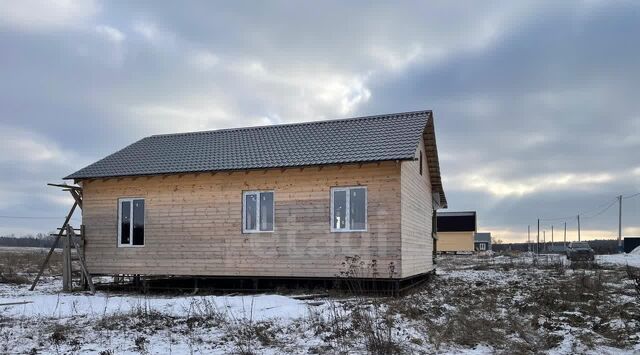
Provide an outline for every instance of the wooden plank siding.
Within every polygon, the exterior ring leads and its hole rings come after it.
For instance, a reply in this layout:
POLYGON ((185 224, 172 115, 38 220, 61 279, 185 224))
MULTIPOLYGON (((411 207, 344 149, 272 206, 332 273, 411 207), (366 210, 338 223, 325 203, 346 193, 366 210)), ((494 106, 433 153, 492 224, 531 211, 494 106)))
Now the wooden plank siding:
POLYGON ((427 272, 433 270, 433 262, 432 216, 433 212, 432 199, 432 190, 429 175, 429 171, 423 140, 416 151, 416 161, 403 161, 401 167, 401 216, 402 222, 401 227, 402 249, 402 277, 407 277, 427 272), (422 152, 423 160, 422 175, 420 175, 420 164, 419 160, 420 152, 422 152))
MULTIPOLYGON (((381 162, 358 165, 311 167, 300 169, 282 169, 138 177, 86 180, 81 182, 83 189, 83 222, 85 229, 87 266, 92 274, 108 274, 310 277, 334 277, 339 271, 346 256, 360 255, 366 263, 376 258, 381 277, 386 277, 389 263, 395 263, 397 277, 406 277, 401 257, 414 258, 428 248, 417 229, 424 227, 430 232, 430 218, 422 211, 431 204, 430 194, 411 195, 408 190, 416 188, 410 182, 414 163, 381 162), (334 233, 330 232, 330 188, 336 186, 352 186, 367 185, 368 203, 368 230, 364 232, 334 233), (275 216, 275 232, 242 234, 242 192, 251 190, 274 190, 275 216), (117 200, 126 197, 140 197, 145 199, 145 245, 141 247, 117 247, 117 200), (418 215, 429 223, 411 221, 418 215), (401 169, 407 186, 401 186, 401 169), (426 200, 429 205, 419 202, 417 198, 426 200), (401 228, 401 218, 408 225, 401 228), (401 205, 401 193, 405 201, 401 205), (414 207, 421 209, 412 213, 414 207)), ((423 260, 430 252, 408 263, 410 275, 432 265, 423 260)), ((422 182, 417 188, 421 191, 427 189, 422 182)))
POLYGON ((474 252, 474 238, 475 232, 471 231, 466 232, 438 232, 438 236, 437 249, 438 252, 474 252))

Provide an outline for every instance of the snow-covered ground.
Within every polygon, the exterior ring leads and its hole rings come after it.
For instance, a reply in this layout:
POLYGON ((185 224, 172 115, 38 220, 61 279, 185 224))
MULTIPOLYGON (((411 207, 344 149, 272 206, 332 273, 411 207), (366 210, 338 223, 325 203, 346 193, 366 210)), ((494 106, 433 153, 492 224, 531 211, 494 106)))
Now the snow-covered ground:
POLYGON ((633 254, 624 254, 602 255, 596 255, 596 261, 601 264, 610 265, 627 266, 627 265, 635 267, 640 267, 640 254, 637 253, 633 254))
POLYGON ((192 296, 170 297, 119 294, 113 295, 103 292, 99 292, 94 295, 86 293, 77 293, 73 294, 57 293, 46 294, 28 291, 25 286, 19 287, 0 287, 0 304, 8 303, 29 302, 25 304, 1 307, 2 315, 15 318, 43 317, 48 318, 58 318, 77 317, 94 318, 117 314, 126 314, 142 309, 154 310, 169 316, 178 317, 187 313, 200 304, 209 304, 222 312, 240 316, 248 315, 252 311, 254 320, 277 318, 295 319, 307 315, 307 304, 289 297, 276 295, 234 296, 192 296))
POLYGON ((435 279, 411 295, 393 299, 351 295, 302 301, 293 297, 277 294, 215 296, 211 295, 146 295, 119 292, 61 293, 61 282, 58 277, 46 276, 35 292, 28 291, 29 285, 0 284, 0 304, 23 303, 0 307, 0 353, 75 353, 118 354, 140 353, 163 354, 203 353, 212 354, 243 353, 267 354, 404 353, 476 354, 513 353, 584 354, 640 354, 640 298, 626 272, 626 265, 640 266, 640 255, 598 255, 597 262, 601 267, 573 268, 564 257, 552 256, 540 257, 454 257, 441 259, 435 279))

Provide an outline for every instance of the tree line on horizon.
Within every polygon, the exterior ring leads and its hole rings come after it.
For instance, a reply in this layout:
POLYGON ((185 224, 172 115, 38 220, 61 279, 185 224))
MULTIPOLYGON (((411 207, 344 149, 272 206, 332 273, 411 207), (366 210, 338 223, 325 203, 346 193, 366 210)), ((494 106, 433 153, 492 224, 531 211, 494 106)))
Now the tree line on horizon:
POLYGON ((38 233, 34 235, 28 235, 20 236, 10 235, 0 236, 0 246, 7 247, 33 247, 50 248, 55 240, 55 236, 51 236, 48 234, 38 233))

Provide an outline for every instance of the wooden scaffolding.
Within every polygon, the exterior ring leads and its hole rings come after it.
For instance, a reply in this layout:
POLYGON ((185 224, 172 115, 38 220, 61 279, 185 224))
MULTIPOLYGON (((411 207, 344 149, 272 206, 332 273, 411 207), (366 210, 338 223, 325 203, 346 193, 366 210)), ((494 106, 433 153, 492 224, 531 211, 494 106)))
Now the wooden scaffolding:
POLYGON ((84 252, 84 227, 82 224, 79 229, 74 229, 69 223, 77 207, 82 208, 82 187, 63 184, 47 184, 51 186, 63 188, 63 191, 68 191, 74 199, 74 203, 57 233, 51 235, 56 237, 51 248, 41 266, 37 275, 32 284, 30 289, 32 292, 49 262, 52 255, 61 238, 63 242, 63 291, 70 292, 74 289, 73 282, 75 276, 82 289, 89 289, 93 294, 95 290, 89 271, 86 266, 84 252), (80 266, 74 272, 74 262, 80 266))

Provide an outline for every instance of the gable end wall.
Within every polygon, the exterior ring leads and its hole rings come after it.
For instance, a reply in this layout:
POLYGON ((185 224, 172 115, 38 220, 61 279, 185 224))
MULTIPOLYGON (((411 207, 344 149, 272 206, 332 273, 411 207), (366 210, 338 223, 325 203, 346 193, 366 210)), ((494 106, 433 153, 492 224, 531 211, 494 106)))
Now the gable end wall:
POLYGON ((433 211, 432 200, 432 191, 423 139, 416 150, 416 160, 410 161, 403 161, 401 167, 401 212, 402 268, 402 277, 404 278, 428 272, 434 269, 433 262, 432 215, 433 211), (421 151, 423 156, 423 174, 420 176, 419 165, 419 156, 421 151))

